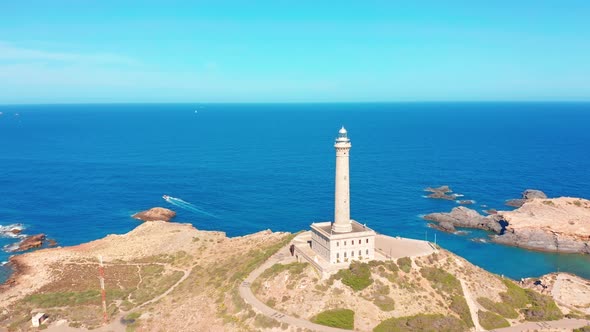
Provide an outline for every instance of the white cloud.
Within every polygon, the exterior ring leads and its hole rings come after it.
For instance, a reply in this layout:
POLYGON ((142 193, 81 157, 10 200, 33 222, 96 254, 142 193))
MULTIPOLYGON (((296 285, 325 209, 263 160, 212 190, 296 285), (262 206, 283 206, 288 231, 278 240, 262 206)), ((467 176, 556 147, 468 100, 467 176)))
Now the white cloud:
POLYGON ((41 61, 47 61, 73 63, 105 64, 135 65, 140 63, 136 60, 125 56, 109 53, 85 53, 63 52, 57 52, 16 46, 16 45, 4 41, 0 41, 0 61, 4 60, 24 62, 41 61))

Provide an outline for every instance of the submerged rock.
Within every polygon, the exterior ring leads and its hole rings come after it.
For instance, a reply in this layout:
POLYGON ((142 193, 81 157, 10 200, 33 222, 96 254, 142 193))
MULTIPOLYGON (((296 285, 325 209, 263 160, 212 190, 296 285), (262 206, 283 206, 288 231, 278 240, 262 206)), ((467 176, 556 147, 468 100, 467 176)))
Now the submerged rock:
POLYGON ((423 190, 427 191, 432 193, 426 196, 429 198, 438 199, 452 200, 455 200, 458 196, 457 194, 453 194, 451 189, 450 188, 450 187, 445 185, 445 186, 438 187, 436 188, 428 187, 423 190))
POLYGON ((165 221, 169 221, 177 214, 173 211, 165 208, 155 207, 148 210, 136 213, 131 217, 144 221, 153 221, 160 220, 165 221))
POLYGON ((473 200, 461 200, 457 201, 458 204, 465 205, 470 205, 475 203, 475 201, 473 200))

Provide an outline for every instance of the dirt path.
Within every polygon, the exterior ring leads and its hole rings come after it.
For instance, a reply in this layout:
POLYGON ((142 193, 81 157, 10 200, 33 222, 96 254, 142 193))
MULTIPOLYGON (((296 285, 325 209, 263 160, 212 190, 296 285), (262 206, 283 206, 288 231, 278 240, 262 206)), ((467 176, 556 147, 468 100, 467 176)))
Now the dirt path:
POLYGON ((306 320, 287 315, 267 306, 255 297, 250 288, 251 283, 255 281, 260 275, 264 271, 276 263, 282 260, 288 254, 288 245, 279 250, 278 253, 269 258, 266 262, 252 272, 239 286, 239 293, 241 297, 257 311, 280 322, 288 323, 291 326, 308 329, 314 331, 339 332, 350 332, 350 330, 340 329, 316 324, 306 320))
POLYGON ((187 270, 174 269, 172 270, 184 272, 184 274, 178 281, 163 293, 159 295, 154 298, 143 303, 142 304, 126 313, 127 314, 137 310, 147 305, 158 301, 169 294, 172 291, 181 283, 185 280, 187 279, 190 274, 190 272, 194 266, 187 270))
POLYGON ((486 331, 482 327, 479 322, 477 311, 478 311, 477 306, 474 301, 468 288, 467 284, 463 279, 459 278, 465 299, 469 308, 472 320, 475 326, 476 331, 486 331))

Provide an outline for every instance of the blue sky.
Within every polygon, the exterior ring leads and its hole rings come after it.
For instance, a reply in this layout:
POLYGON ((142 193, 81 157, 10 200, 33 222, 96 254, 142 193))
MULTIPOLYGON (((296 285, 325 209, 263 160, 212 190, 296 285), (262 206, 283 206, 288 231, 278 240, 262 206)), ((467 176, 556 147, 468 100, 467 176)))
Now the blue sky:
POLYGON ((373 101, 590 100, 590 1, 528 1, 339 1, 78 1, 53 0, 49 1, 0 1, 0 103, 151 102, 290 102, 373 101))

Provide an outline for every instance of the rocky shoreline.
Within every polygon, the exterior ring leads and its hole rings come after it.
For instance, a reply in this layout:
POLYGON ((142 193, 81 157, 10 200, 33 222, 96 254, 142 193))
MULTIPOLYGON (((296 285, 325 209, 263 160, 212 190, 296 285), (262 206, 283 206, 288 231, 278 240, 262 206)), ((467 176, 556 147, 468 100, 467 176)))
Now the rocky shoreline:
POLYGON ((422 218, 426 220, 436 222, 430 226, 445 232, 458 232, 455 227, 481 229, 494 233, 489 236, 491 241, 500 244, 547 252, 590 254, 590 201, 579 198, 562 197, 558 198, 548 198, 542 191, 529 189, 523 192, 522 198, 507 201, 507 205, 519 207, 512 211, 498 211, 494 209, 485 210, 489 215, 485 216, 474 210, 462 206, 454 208, 449 212, 427 214, 422 218))

